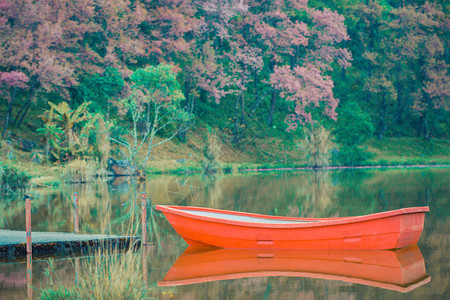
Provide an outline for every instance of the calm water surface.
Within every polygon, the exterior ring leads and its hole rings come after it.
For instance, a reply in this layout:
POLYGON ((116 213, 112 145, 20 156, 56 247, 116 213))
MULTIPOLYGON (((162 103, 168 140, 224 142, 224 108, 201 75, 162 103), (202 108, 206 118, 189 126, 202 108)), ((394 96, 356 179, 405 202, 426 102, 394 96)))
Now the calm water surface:
MULTIPOLYGON (((398 251, 341 252, 337 251, 274 252, 272 258, 258 259, 258 253, 250 251, 199 251, 190 248, 185 252, 187 245, 159 212, 151 208, 149 214, 150 234, 152 242, 146 262, 151 296, 162 299, 397 299, 450 299, 449 275, 450 223, 449 213, 450 169, 372 170, 221 175, 206 179, 198 175, 184 176, 161 176, 149 178, 144 185, 118 178, 115 182, 64 186, 56 190, 34 190, 32 228, 36 231, 73 232, 73 192, 79 193, 80 233, 126 234, 133 225, 139 231, 140 193, 145 189, 153 204, 189 205, 276 215, 312 217, 327 217, 360 215, 407 207, 428 205, 431 211, 426 215, 424 231, 417 247, 398 251), (424 262, 427 274, 412 274, 424 262), (183 285, 170 286, 175 283, 183 285)), ((68 287, 75 285, 75 268, 86 257, 54 260, 55 274, 48 277, 49 259, 42 259, 33 261, 33 274, 34 298, 39 297, 38 290, 50 286, 58 280, 68 287)), ((0 299, 22 299, 27 297, 26 262, 11 263, 4 260, 0 262, 0 299)), ((0 229, 24 230, 24 202, 12 199, 0 202, 0 229)), ((142 256, 142 250, 134 254, 142 256)))

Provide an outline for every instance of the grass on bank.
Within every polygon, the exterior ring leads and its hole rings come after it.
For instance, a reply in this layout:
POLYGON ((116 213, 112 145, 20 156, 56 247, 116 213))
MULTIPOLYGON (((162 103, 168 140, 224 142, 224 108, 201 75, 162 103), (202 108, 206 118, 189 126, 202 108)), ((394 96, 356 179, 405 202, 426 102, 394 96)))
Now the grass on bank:
MULTIPOLYGON (((420 138, 386 138, 381 142, 373 139, 363 145, 374 156, 362 164, 368 166, 450 165, 450 141, 443 139, 427 142, 420 138)), ((227 173, 238 172, 242 170, 273 169, 282 168, 307 167, 300 150, 293 145, 288 145, 281 140, 273 138, 266 139, 256 139, 246 148, 239 151, 222 141, 220 161, 222 170, 227 173)), ((31 186, 57 186, 64 182, 84 182, 89 181, 98 174, 100 168, 96 162, 76 161, 63 165, 53 165, 49 163, 38 163, 32 161, 32 154, 10 146, 3 146, 7 143, 2 142, 2 151, 0 151, 0 161, 15 167, 19 170, 27 172, 31 177, 31 186)), ((202 152, 205 146, 206 140, 202 138, 205 130, 198 129, 191 133, 186 144, 174 140, 159 147, 155 148, 152 160, 147 163, 146 170, 147 174, 158 174, 202 173, 202 152)))
POLYGON ((370 152, 374 154, 374 157, 368 160, 367 165, 379 165, 383 166, 396 165, 425 165, 450 164, 450 141, 443 139, 427 142, 419 138, 385 138, 382 142, 375 140, 370 140, 367 146, 370 152))

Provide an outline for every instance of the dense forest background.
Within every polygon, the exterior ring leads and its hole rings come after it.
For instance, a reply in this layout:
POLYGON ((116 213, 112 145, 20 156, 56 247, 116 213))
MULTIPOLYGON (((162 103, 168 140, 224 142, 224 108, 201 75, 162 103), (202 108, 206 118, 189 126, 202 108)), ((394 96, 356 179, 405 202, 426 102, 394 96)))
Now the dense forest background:
POLYGON ((207 125, 237 149, 242 148, 256 137, 277 136, 287 140, 304 135, 310 143, 333 137, 343 155, 342 162, 364 160, 364 151, 356 147, 368 139, 375 138, 382 142, 385 137, 421 137, 425 141, 449 138, 450 78, 448 73, 449 53, 449 4, 445 1, 381 0, 297 0, 162 0, 158 1, 132 0, 0 0, 0 113, 2 117, 2 138, 7 139, 11 131, 32 127, 46 142, 47 159, 51 152, 54 161, 66 157, 88 155, 105 156, 105 138, 128 150, 128 157, 134 160, 145 143, 143 158, 148 159, 152 149, 161 139, 186 141, 186 134, 201 123, 207 125), (35 121, 25 122, 31 114, 35 121))

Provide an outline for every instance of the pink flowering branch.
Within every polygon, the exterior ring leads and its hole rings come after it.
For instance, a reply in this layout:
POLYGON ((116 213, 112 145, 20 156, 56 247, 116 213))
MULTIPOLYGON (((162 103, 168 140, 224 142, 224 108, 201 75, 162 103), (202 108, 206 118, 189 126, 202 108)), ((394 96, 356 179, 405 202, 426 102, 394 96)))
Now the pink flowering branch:
POLYGON ((279 91, 281 97, 288 101, 294 102, 295 108, 293 114, 288 115, 286 122, 289 126, 288 130, 296 129, 296 123, 307 124, 313 122, 311 112, 314 108, 323 107, 323 114, 336 121, 336 110, 339 100, 334 97, 332 90, 334 86, 333 82, 329 76, 324 76, 318 68, 311 64, 304 67, 297 66, 292 70, 287 66, 276 67, 270 78, 270 83, 275 89, 279 91))

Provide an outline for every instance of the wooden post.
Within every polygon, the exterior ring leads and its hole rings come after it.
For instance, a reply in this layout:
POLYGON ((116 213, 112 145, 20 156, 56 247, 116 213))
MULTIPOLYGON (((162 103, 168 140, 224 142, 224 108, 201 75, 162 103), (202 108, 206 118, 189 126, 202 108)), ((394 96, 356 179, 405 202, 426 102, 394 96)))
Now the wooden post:
POLYGON ((75 258, 75 267, 74 265, 75 273, 75 285, 78 285, 79 281, 78 278, 79 272, 79 268, 80 260, 79 258, 75 258))
POLYGON ((142 226, 142 240, 141 242, 142 246, 148 245, 147 244, 147 205, 146 192, 142 192, 141 195, 141 206, 142 226))
POLYGON ((74 227, 74 231, 75 233, 79 233, 79 222, 78 205, 78 193, 76 192, 74 192, 74 227))
POLYGON ((148 255, 149 247, 148 245, 144 245, 143 247, 142 245, 143 263, 143 278, 144 286, 147 287, 148 285, 148 255))
POLYGON ((27 255, 27 299, 32 299, 33 297, 32 277, 32 255, 33 254, 29 253, 27 255))
POLYGON ((26 248, 27 254, 31 254, 32 252, 32 246, 31 227, 31 201, 32 197, 28 195, 25 195, 26 207, 26 248))

